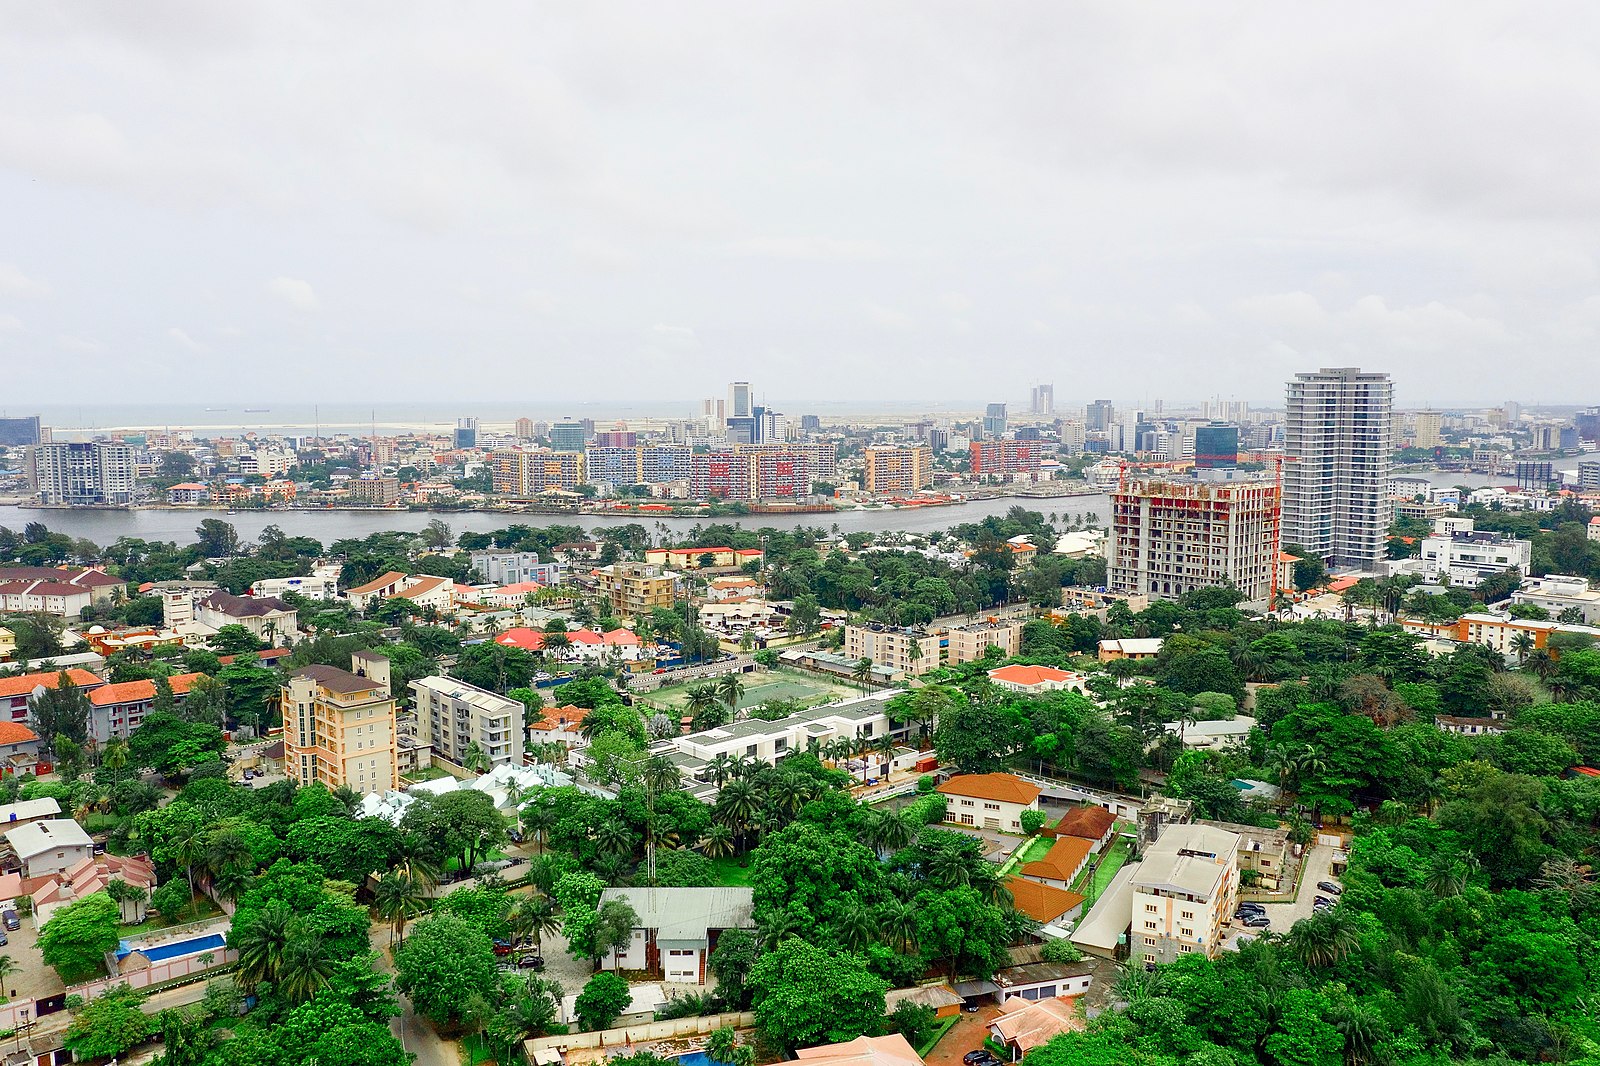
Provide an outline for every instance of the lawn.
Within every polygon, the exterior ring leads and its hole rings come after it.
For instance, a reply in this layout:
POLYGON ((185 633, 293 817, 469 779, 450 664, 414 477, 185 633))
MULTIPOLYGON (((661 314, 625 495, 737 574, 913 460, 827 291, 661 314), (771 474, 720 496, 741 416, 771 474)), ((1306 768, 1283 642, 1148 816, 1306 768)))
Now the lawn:
MULTIPOLYGON (((861 690, 795 671, 778 669, 758 671, 743 675, 745 690, 738 703, 740 709, 756 706, 769 700, 800 700, 809 706, 861 694, 861 690)), ((659 690, 645 697, 646 701, 665 710, 682 712, 688 701, 688 690, 703 682, 691 682, 659 690)))
POLYGON ((1010 857, 1000 868, 1000 875, 1004 876, 1026 863, 1042 859, 1054 844, 1054 840, 1040 835, 1029 840, 1010 857))
POLYGON ((916 1050, 919 1057, 925 1059, 939 1042, 961 1019, 961 1015, 957 1013, 940 1021, 923 1044, 916 1050))
POLYGON ((1071 886, 1072 891, 1080 893, 1092 901, 1098 899, 1122 865, 1127 861, 1131 852, 1131 842, 1119 834, 1103 853, 1097 866, 1081 873, 1071 886))
POLYGON ((118 933, 119 937, 125 939, 172 926, 198 921, 223 914, 222 910, 208 897, 200 893, 188 904, 181 908, 173 919, 169 920, 164 916, 152 912, 145 922, 131 926, 125 925, 119 926, 118 933))
POLYGON ((741 866, 739 859, 731 857, 723 857, 710 860, 714 869, 717 879, 717 883, 722 886, 749 886, 751 882, 752 870, 747 866, 741 866))

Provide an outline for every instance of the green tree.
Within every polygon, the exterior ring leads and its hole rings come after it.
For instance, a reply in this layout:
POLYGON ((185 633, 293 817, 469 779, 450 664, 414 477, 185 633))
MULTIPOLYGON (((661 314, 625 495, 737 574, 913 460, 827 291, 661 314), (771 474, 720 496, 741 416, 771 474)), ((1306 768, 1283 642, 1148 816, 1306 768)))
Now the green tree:
POLYGON ((408 939, 395 951, 396 988, 410 998, 415 1008, 444 1031, 458 1031, 486 1017, 497 985, 496 966, 490 938, 470 923, 451 915, 441 915, 419 922, 408 939))
POLYGON ((44 748, 52 748, 59 736, 79 745, 87 740, 90 704, 86 693, 71 680, 71 675, 64 670, 58 676, 54 687, 43 688, 28 698, 29 716, 44 748))
POLYGON ((39 933, 38 943, 45 962, 55 967, 68 984, 101 971, 106 953, 117 947, 120 909, 106 892, 99 891, 61 907, 53 913, 39 933))
POLYGON ((144 994, 123 983, 74 1009, 71 1022, 63 1039, 64 1046, 81 1059, 96 1059, 120 1056, 149 1038, 153 1031, 152 1020, 139 1008, 145 999, 144 994))
POLYGON ((626 981, 615 974, 603 972, 594 975, 575 999, 573 1009, 583 1031, 598 1031, 608 1028, 627 1008, 631 1001, 631 993, 626 981))
POLYGON ((871 973, 861 955, 834 953, 797 938, 789 938, 759 959, 751 969, 749 981, 758 1025, 771 1042, 786 1049, 849 1040, 864 1034, 876 1032, 885 1012, 885 994, 889 983, 871 973))

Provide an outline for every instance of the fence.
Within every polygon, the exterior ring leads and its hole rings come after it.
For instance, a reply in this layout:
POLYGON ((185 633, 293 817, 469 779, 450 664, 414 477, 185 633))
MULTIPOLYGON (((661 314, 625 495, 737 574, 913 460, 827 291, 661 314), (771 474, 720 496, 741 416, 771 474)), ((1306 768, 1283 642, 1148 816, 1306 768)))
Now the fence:
POLYGON ((199 955, 155 963, 146 968, 123 975, 97 979, 70 987, 64 993, 41 1002, 33 998, 21 998, 0 1005, 0 1029, 14 1029, 26 1019, 36 1022, 42 1017, 61 1010, 66 997, 77 996, 88 1002, 123 984, 139 989, 182 980, 237 962, 237 953, 230 948, 208 953, 214 956, 209 964, 201 962, 199 955))
POLYGON ((564 1051, 575 1048, 601 1048, 704 1035, 723 1027, 743 1028, 755 1025, 755 1016, 752 1011, 651 1022, 600 1031, 534 1038, 524 1042, 524 1049, 528 1062, 536 1061, 535 1052, 547 1050, 564 1051))
POLYGON ((720 676, 731 673, 744 672, 754 668, 755 662, 752 656, 741 655, 702 665, 671 670, 658 674, 646 674, 630 675, 625 682, 627 688, 632 692, 644 693, 654 691, 666 684, 720 676))

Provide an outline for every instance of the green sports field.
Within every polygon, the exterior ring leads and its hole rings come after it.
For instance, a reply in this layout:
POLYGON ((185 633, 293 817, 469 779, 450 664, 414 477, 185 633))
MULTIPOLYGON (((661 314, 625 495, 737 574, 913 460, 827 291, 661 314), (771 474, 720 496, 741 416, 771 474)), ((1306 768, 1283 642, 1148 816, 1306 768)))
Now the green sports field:
MULTIPOLYGON (((738 703, 739 708, 749 708, 773 699, 800 700, 809 706, 862 694, 859 689, 796 671, 778 670, 757 670, 741 676, 746 689, 738 703)), ((677 685, 648 694, 643 698, 653 705, 670 710, 680 710, 687 704, 689 688, 710 682, 701 681, 677 685)))

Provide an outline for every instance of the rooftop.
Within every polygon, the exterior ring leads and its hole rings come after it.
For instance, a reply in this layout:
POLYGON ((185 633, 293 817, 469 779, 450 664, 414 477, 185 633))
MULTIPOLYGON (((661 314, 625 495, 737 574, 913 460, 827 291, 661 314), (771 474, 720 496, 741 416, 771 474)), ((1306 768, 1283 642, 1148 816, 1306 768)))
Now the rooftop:
POLYGON ((704 940, 709 929, 747 928, 753 926, 752 911, 753 889, 747 886, 719 887, 629 888, 607 888, 602 891, 601 902, 617 899, 627 902, 638 916, 639 928, 656 929, 658 940, 704 940))
POLYGON ((1006 773, 988 773, 959 775, 937 786, 936 791, 942 794, 1027 805, 1035 802, 1042 789, 1012 774, 1006 773))
POLYGON ((1007 665, 988 671, 989 677, 994 680, 1024 686, 1029 686, 1047 683, 1064 683, 1081 675, 1046 666, 1007 665))
POLYGON ((1056 880, 1069 881, 1081 868, 1092 849, 1092 841, 1077 836, 1059 836, 1043 858, 1024 864, 1019 871, 1025 877, 1040 877, 1056 880))
POLYGON ((297 678, 309 678, 315 681, 319 687, 335 693, 346 694, 376 690, 381 687, 373 679, 361 676, 339 668, 325 665, 315 664, 295 669, 291 676, 297 678))
POLYGON ((1014 909, 1043 924, 1047 925, 1083 904, 1086 896, 1013 875, 1006 879, 1005 887, 1012 892, 1014 909))
MULTIPOLYGON (((150 679, 142 679, 133 681, 103 685, 89 692, 88 697, 93 706, 106 706, 140 702, 155 699, 157 687, 155 681, 150 679)), ((169 677, 167 681, 174 695, 187 694, 197 680, 207 675, 196 673, 187 673, 169 677)))
POLYGON ((73 820, 64 818, 41 820, 18 826, 5 832, 4 838, 19 858, 24 860, 54 849, 70 847, 90 847, 92 842, 87 832, 73 820))
POLYGON ((923 1061, 902 1034, 896 1033, 878 1037, 862 1036, 848 1042, 823 1045, 795 1050, 796 1057, 810 1066, 923 1066, 923 1061))
POLYGON ((61 673, 65 672, 72 684, 82 688, 97 686, 103 683, 100 677, 86 670, 78 668, 70 668, 64 671, 43 671, 4 678, 0 678, 0 698, 29 695, 35 688, 42 687, 52 689, 57 687, 61 673))
POLYGON ((1078 837, 1094 841, 1100 840, 1115 824, 1116 818, 1109 810, 1096 804, 1087 804, 1070 810, 1063 815, 1053 828, 1058 836, 1067 836, 1078 837))

